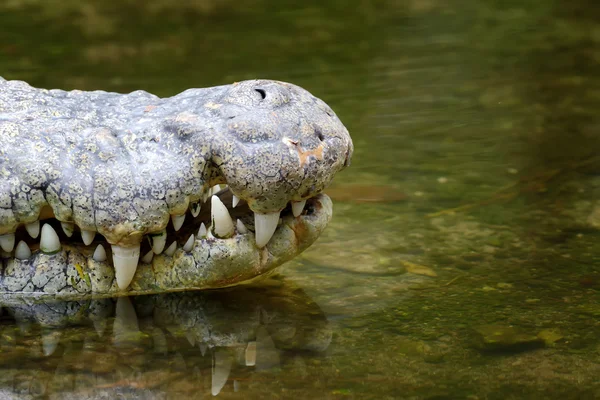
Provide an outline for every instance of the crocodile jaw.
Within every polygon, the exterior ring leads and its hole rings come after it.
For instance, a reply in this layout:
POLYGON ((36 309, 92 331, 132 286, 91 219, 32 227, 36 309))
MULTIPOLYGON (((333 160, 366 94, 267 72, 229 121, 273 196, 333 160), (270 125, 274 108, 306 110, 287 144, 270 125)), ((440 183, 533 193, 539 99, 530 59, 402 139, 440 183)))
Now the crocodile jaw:
POLYGON ((155 255, 150 263, 139 265, 127 292, 118 287, 110 257, 103 261, 95 261, 89 246, 64 243, 59 253, 48 255, 37 251, 25 261, 14 258, 4 259, 4 275, 0 289, 0 297, 5 299, 15 297, 45 297, 71 299, 90 297, 110 297, 122 295, 136 295, 224 287, 236 285, 257 278, 298 255, 312 244, 326 227, 332 217, 332 202, 328 196, 321 194, 309 200, 304 215, 295 217, 290 213, 283 216, 282 221, 267 245, 261 249, 257 248, 252 232, 241 233, 237 232, 230 238, 222 239, 212 237, 196 238, 191 251, 185 251, 180 244, 172 255, 155 255))

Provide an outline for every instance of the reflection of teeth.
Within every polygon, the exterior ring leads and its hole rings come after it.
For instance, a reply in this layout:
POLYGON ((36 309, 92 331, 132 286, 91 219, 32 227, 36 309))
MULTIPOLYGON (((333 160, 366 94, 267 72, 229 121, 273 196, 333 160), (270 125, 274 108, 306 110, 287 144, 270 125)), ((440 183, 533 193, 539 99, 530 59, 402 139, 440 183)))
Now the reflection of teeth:
POLYGON ((200 214, 201 208, 201 203, 199 202, 197 203, 192 205, 190 210, 193 217, 195 218, 200 214))
POLYGON ((143 256, 141 260, 143 263, 150 264, 152 261, 154 254, 155 253, 151 250, 150 250, 143 256))
POLYGON ((256 245, 260 248, 264 247, 269 241, 273 235, 276 229, 279 220, 280 212, 272 212, 274 213, 263 214, 255 213, 255 225, 256 245))
POLYGON ((232 208, 235 208, 238 204, 240 200, 237 196, 233 195, 232 196, 232 208))
POLYGON ((42 226, 41 233, 40 246, 40 250, 44 253, 48 254, 52 254, 58 252, 61 248, 60 241, 56 232, 52 226, 46 223, 42 226))
POLYGON ((245 362, 246 366, 255 366, 256 364, 256 351, 257 345, 256 341, 252 341, 247 344, 247 347, 245 351, 245 362))
POLYGON ((116 346, 121 346, 127 344, 131 344, 131 341, 139 337, 139 327, 138 318, 135 309, 130 301, 129 297, 119 297, 117 300, 115 310, 115 316, 113 324, 113 341, 116 346))
POLYGON ((93 254, 93 259, 98 262, 102 262, 106 261, 107 257, 106 252, 102 244, 99 244, 96 248, 93 254))
POLYGON ((60 340, 61 335, 61 331, 52 331, 50 332, 42 333, 42 338, 43 352, 44 356, 48 357, 54 353, 60 340))
POLYGON ((90 245, 93 241, 95 237, 96 233, 95 231, 81 230, 81 233, 82 239, 85 245, 90 245))
POLYGON ((33 222, 25 225, 25 227, 29 235, 33 238, 37 238, 40 232, 40 224, 39 220, 37 220, 33 222))
POLYGON ((31 257, 31 251, 29 247, 24 241, 20 241, 17 246, 15 252, 15 258, 22 260, 30 259, 28 258, 31 257))
POLYGON ((228 379, 229 374, 231 369, 232 362, 227 352, 223 350, 219 349, 214 352, 214 364, 212 370, 212 379, 211 392, 213 396, 217 396, 220 392, 224 386, 228 379))
POLYGON ((115 270, 115 274, 118 287, 122 290, 126 289, 129 285, 136 271, 140 254, 140 244, 129 247, 112 245, 113 262, 115 270))
POLYGON ((170 246, 164 251, 164 254, 168 256, 173 256, 173 255, 177 248, 177 244, 175 240, 174 242, 172 242, 170 246))
POLYGON ((248 230, 244 224, 240 219, 237 219, 236 223, 236 227, 239 234, 245 234, 249 231, 248 230))
POLYGON ((201 223, 201 225, 199 229, 197 237, 198 236, 200 238, 206 237, 207 233, 207 229, 204 223, 201 223))
POLYGON ((306 200, 301 200, 303 201, 293 202, 292 203, 292 210, 294 217, 298 217, 302 212, 305 206, 306 202, 306 200))
POLYGON ((184 251, 189 252, 193 249, 194 243, 195 238, 193 234, 192 234, 186 242, 183 248, 184 251))
POLYGON ((213 224, 213 233, 216 237, 223 238, 227 238, 233 235, 234 231, 234 225, 231 217, 226 207, 219 198, 218 196, 212 196, 211 205, 211 217, 213 224))
POLYGON ((185 219, 185 214, 181 215, 172 215, 172 223, 175 231, 179 231, 179 230, 183 224, 185 219))
POLYGON ((4 251, 8 252, 12 252, 13 249, 15 244, 15 237, 14 233, 8 233, 10 234, 1 235, 0 238, 0 246, 4 251))
POLYGON ((64 232, 66 236, 70 238, 73 235, 74 231, 74 224, 72 223, 65 222, 61 222, 61 225, 64 232))
POLYGON ((151 235, 152 249, 155 254, 161 254, 166 244, 167 235, 166 230, 151 235))

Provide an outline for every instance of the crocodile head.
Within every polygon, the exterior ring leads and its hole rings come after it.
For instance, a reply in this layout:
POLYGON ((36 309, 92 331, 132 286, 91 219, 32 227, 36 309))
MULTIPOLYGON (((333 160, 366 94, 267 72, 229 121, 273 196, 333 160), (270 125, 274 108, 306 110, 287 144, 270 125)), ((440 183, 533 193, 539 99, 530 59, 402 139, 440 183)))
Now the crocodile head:
POLYGON ((230 286, 255 278, 299 254, 316 240, 331 218, 331 200, 321 192, 330 183, 334 175, 349 164, 354 149, 348 132, 329 106, 300 87, 284 82, 256 80, 204 89, 190 89, 164 100, 141 90, 129 94, 35 89, 22 82, 0 80, 0 243, 4 273, 0 287, 5 293, 71 297, 151 293, 230 286))

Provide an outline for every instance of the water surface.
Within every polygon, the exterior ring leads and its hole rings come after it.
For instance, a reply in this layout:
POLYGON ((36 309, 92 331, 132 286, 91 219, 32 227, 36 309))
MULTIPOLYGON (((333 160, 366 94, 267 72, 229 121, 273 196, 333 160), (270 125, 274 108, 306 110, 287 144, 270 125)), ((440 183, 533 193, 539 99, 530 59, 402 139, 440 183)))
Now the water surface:
POLYGON ((65 1, 9 0, 0 4, 0 77, 25 80, 38 87, 126 92, 140 88, 166 97, 189 87, 202 87, 259 77, 290 81, 303 86, 329 103, 352 133, 356 150, 352 167, 340 174, 328 192, 335 203, 335 218, 323 237, 303 255, 280 269, 281 275, 256 287, 206 294, 188 294, 90 302, 46 304, 6 304, 0 326, 1 364, 0 391, 6 398, 209 398, 375 398, 441 399, 600 398, 600 117, 600 5, 591 0, 477 1, 406 0, 277 2, 268 0, 235 1, 65 1))

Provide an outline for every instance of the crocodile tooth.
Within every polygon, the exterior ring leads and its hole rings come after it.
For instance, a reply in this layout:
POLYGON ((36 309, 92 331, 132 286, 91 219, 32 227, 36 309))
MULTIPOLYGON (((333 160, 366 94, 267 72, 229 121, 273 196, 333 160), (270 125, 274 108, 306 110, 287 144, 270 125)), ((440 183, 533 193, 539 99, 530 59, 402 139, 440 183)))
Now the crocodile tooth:
POLYGON ((50 224, 47 223, 42 226, 41 233, 40 246, 40 250, 44 253, 48 254, 52 254, 58 252, 61 248, 60 240, 55 230, 50 224))
POLYGON ((183 250, 187 252, 189 252, 193 249, 195 238, 193 234, 188 238, 188 239, 183 247, 183 250))
POLYGON ((216 193, 220 192, 221 188, 219 184, 215 185, 210 189, 210 194, 213 195, 218 194, 216 193))
POLYGON ((26 260, 30 258, 31 256, 31 251, 29 247, 25 242, 21 240, 17 245, 15 251, 15 258, 22 260, 26 260))
POLYGON ((61 225, 64 232, 67 237, 72 237, 74 232, 74 224, 72 223, 65 222, 61 222, 61 225))
POLYGON ((92 256, 94 260, 98 262, 102 262, 106 261, 107 257, 105 249, 102 244, 98 244, 92 256))
POLYGON ((235 208, 238 204, 240 200, 236 195, 232 195, 232 208, 235 208))
POLYGON ((156 254, 160 254, 162 253, 164 249, 166 244, 167 236, 166 230, 163 230, 163 231, 153 234, 149 237, 151 237, 152 247, 152 251, 156 254))
POLYGON ((143 263, 150 264, 152 261, 154 254, 153 250, 150 250, 143 256, 141 260, 143 263))
POLYGON ((280 212, 278 211, 271 213, 263 214, 255 213, 255 227, 256 243, 257 247, 261 248, 265 246, 269 241, 273 235, 276 229, 279 220, 280 212))
POLYGON ((0 246, 4 251, 8 252, 12 252, 13 249, 15 244, 15 237, 14 233, 8 233, 10 234, 1 235, 0 238, 0 246))
POLYGON ((183 224, 185 219, 185 214, 181 215, 172 215, 172 221, 173 227, 175 231, 179 231, 179 230, 183 224))
POLYGON ((83 241, 85 245, 90 245, 93 241, 95 237, 96 233, 95 231, 81 230, 81 236, 83 241))
POLYGON ((204 223, 201 223, 197 236, 201 238, 204 237, 206 237, 207 233, 207 229, 204 223))
POLYGON ((216 237, 223 238, 231 237, 234 232, 234 226, 233 221, 226 207, 217 195, 213 195, 211 201, 211 219, 213 223, 213 233, 216 237))
POLYGON ((306 200, 303 200, 298 202, 294 201, 292 203, 292 212, 294 216, 294 217, 298 217, 302 212, 304 209, 306 202, 306 200))
POLYGON ((127 247, 124 246, 112 245, 113 262, 115 270, 115 274, 118 287, 122 290, 126 289, 129 285, 136 271, 140 254, 140 244, 127 247))
POLYGON ((173 241, 169 247, 164 251, 164 254, 168 256, 173 256, 173 255, 177 248, 177 242, 175 241, 173 241))
POLYGON ((201 208, 201 203, 199 202, 194 204, 193 204, 190 211, 191 211, 192 216, 195 218, 200 214, 201 208))
POLYGON ((239 234, 245 234, 249 231, 248 230, 244 224, 240 219, 237 219, 236 223, 236 227, 239 234))
POLYGON ((34 221, 34 222, 26 224, 25 227, 29 235, 34 239, 38 237, 40 232, 40 224, 39 220, 34 221))

